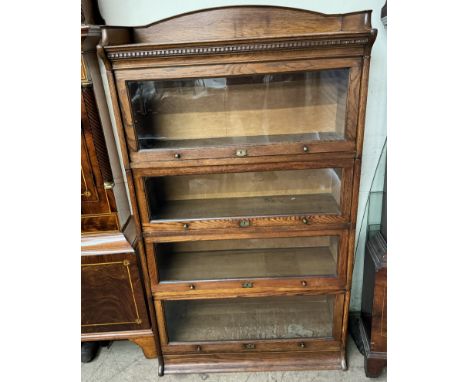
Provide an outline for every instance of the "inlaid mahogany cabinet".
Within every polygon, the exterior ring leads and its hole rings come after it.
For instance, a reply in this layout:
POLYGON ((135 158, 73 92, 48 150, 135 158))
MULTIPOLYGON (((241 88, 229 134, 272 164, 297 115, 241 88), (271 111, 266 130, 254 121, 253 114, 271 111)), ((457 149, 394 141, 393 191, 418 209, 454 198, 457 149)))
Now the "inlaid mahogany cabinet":
POLYGON ((346 368, 346 340, 360 169, 371 46, 377 36, 370 23, 370 11, 331 16, 292 8, 253 6, 212 8, 177 16, 141 28, 104 27, 99 52, 105 64, 125 168, 132 173, 133 209, 138 212, 146 247, 154 305, 157 315, 161 355, 159 373, 346 368))
POLYGON ((82 24, 81 31, 82 44, 81 81, 81 342, 128 339, 138 344, 148 358, 156 358, 156 338, 151 326, 155 315, 153 309, 149 310, 150 302, 149 284, 146 264, 141 236, 131 214, 119 163, 109 148, 115 150, 114 137, 110 134, 110 139, 106 140, 104 127, 111 131, 107 105, 104 96, 96 52, 96 46, 100 39, 101 33, 99 27, 82 24), (144 290, 147 284, 148 293, 144 290))

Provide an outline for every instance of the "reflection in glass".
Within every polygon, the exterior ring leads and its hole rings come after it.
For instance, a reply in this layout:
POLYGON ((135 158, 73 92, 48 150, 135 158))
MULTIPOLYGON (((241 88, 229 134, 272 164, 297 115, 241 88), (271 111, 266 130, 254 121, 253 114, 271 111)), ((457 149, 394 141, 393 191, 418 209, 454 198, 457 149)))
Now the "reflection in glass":
POLYGON ((323 169, 287 170, 254 172, 188 175, 146 178, 146 188, 151 220, 190 219, 232 217, 284 215, 299 214, 340 214, 341 176, 341 169, 327 168, 323 169))
POLYGON ((248 340, 281 339, 332 337, 333 324, 334 296, 289 296, 283 297, 239 298, 227 299, 164 301, 164 309, 169 342, 248 340))
POLYGON ((344 140, 346 102, 348 83, 348 69, 337 69, 297 73, 256 75, 234 77, 166 80, 128 81, 128 86, 136 131, 141 149, 168 148, 184 148, 236 144, 257 144, 279 142, 294 142, 316 140, 344 140))
POLYGON ((169 243, 156 244, 155 250, 159 272, 159 278, 161 282, 201 280, 279 277, 310 276, 316 276, 320 275, 335 276, 337 268, 338 246, 339 237, 335 236, 319 236, 315 237, 300 237, 257 239, 227 240, 169 243))

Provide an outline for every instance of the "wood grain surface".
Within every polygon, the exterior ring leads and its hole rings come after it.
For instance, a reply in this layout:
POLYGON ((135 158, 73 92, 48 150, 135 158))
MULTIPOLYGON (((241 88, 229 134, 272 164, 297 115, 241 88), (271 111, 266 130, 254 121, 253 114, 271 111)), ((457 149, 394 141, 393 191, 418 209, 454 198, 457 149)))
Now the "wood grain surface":
POLYGON ((119 140, 134 194, 132 199, 139 216, 147 254, 148 266, 163 356, 160 372, 192 372, 346 368, 345 350, 359 188, 360 162, 363 141, 370 51, 377 33, 370 25, 370 11, 330 15, 283 7, 243 6, 209 9, 176 16, 147 26, 134 28, 104 27, 102 43, 98 49, 107 69, 119 140), (299 78, 305 71, 316 77, 333 72, 347 72, 337 83, 329 79, 304 87, 299 78), (308 245, 280 245, 290 238, 303 238, 308 245), (272 78, 293 79, 282 83, 256 81, 252 78, 272 78), (339 236, 339 243, 321 242, 319 236, 339 236), (264 247, 257 239, 270 239, 276 248, 264 247), (255 240, 239 247, 228 240, 255 240), (297 338, 289 338, 293 324, 297 325, 297 338), (329 169, 336 169, 334 177, 323 176, 329 169), (267 173, 263 184, 254 174, 267 173), (292 175, 282 178, 281 171, 292 175))

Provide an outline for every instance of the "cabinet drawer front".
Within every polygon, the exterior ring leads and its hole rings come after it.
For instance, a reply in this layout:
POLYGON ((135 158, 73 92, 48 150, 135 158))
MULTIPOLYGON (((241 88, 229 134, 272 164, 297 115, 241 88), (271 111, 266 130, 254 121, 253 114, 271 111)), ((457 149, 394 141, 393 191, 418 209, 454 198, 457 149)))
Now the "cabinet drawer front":
POLYGON ((191 230, 237 228, 247 230, 255 227, 289 225, 302 227, 317 223, 345 223, 349 220, 350 206, 350 187, 352 180, 352 159, 324 165, 319 162, 305 163, 285 163, 250 166, 231 166, 194 168, 166 175, 160 171, 149 170, 136 172, 138 195, 145 230, 166 231, 183 231, 190 232, 191 230))
POLYGON ((274 155, 284 155, 319 152, 353 151, 355 147, 357 116, 356 96, 359 92, 361 72, 359 60, 347 59, 339 59, 335 61, 307 60, 221 65, 200 66, 196 68, 154 68, 150 70, 125 71, 117 72, 118 84, 128 142, 134 161, 158 161, 274 155))
POLYGON ((156 306, 163 318, 160 322, 163 346, 170 351, 188 351, 199 352, 222 351, 270 351, 293 350, 301 351, 328 350, 338 350, 341 333, 343 294, 334 295, 296 296, 277 296, 273 297, 185 300, 175 300, 157 301, 156 306))
POLYGON ((150 271, 153 277, 153 292, 157 298, 168 298, 178 296, 191 297, 201 295, 225 293, 239 295, 266 293, 280 290, 303 291, 345 287, 348 231, 338 231, 321 232, 300 236, 278 237, 257 237, 242 239, 218 240, 204 240, 183 242, 153 243, 147 240, 147 254, 150 271))

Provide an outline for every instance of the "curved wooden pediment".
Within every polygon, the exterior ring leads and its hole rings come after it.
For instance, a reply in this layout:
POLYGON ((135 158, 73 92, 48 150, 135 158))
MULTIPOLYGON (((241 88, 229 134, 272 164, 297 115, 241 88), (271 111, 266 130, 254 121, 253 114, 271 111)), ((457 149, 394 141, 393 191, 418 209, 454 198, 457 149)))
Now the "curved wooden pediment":
POLYGON ((328 15, 311 11, 291 8, 267 6, 232 6, 230 7, 214 8, 187 13, 156 22, 147 26, 134 28, 134 43, 144 43, 171 44, 201 42, 208 42, 265 38, 304 37, 313 35, 346 32, 367 32, 371 30, 370 20, 371 10, 340 15, 328 15))
MULTIPOLYGON (((172 57, 206 57, 216 55, 237 55, 257 53, 319 49, 341 49, 344 55, 343 49, 355 47, 360 48, 372 46, 377 32, 371 28, 371 11, 366 11, 334 15, 328 15, 311 11, 291 8, 267 6, 229 6, 231 7, 214 8, 182 14, 141 27, 103 27, 103 37, 98 51, 109 69, 109 61, 122 63, 137 60, 147 66, 151 60, 172 57)), ((357 54, 354 50, 348 54, 357 54)))

